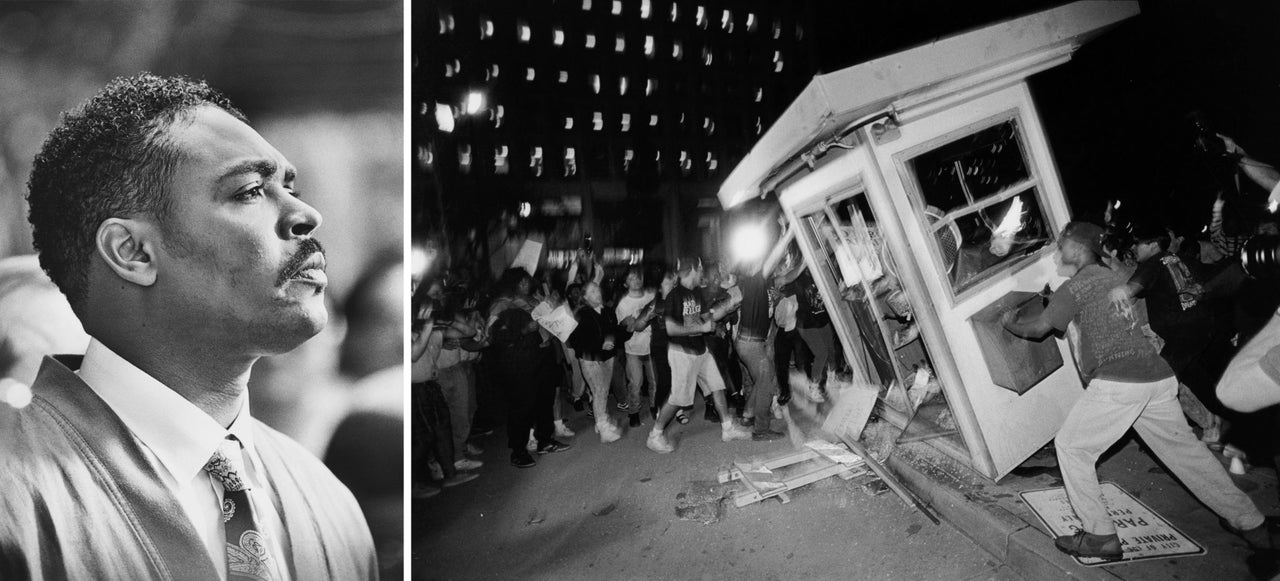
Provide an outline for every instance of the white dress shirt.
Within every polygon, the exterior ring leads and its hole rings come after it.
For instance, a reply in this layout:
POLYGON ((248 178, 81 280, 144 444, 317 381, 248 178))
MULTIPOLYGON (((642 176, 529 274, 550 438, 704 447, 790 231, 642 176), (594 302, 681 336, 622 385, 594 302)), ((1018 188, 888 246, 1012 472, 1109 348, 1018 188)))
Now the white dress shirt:
POLYGON ((235 421, 225 430, 210 415, 94 339, 89 343, 78 375, 118 416, 151 459, 159 466, 165 484, 171 490, 204 543, 221 577, 227 578, 225 536, 221 506, 223 487, 219 481, 204 471, 203 467, 228 435, 233 435, 243 444, 246 470, 244 477, 252 488, 249 493, 259 524, 271 539, 270 547, 278 579, 288 580, 288 568, 281 549, 288 542, 273 492, 267 489, 263 465, 254 445, 247 393, 235 421))

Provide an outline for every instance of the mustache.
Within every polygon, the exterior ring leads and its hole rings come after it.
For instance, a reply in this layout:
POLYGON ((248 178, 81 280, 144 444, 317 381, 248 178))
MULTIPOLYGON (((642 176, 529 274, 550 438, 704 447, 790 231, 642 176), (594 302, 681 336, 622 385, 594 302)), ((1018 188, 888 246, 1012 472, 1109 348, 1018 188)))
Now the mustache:
POLYGON ((296 275, 301 269, 304 263, 318 252, 322 257, 326 256, 323 248, 319 241, 313 238, 304 238, 301 242, 298 248, 281 269, 280 274, 278 278, 277 285, 282 285, 289 279, 296 275))

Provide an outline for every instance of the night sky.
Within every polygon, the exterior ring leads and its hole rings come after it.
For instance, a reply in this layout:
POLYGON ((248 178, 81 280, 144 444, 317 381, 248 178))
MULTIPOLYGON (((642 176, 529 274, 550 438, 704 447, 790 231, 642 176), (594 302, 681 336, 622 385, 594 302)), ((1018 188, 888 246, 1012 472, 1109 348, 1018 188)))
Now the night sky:
MULTIPOLYGON (((1030 83, 1076 218, 1099 218, 1107 198, 1125 201, 1119 214, 1125 220, 1158 219, 1196 229, 1207 222, 1216 189, 1232 181, 1231 164, 1197 153, 1188 112, 1201 109, 1218 132, 1231 136, 1255 158, 1272 164, 1280 160, 1280 138, 1274 133, 1280 122, 1280 3, 1253 1, 1141 1, 1141 14, 1084 46, 1069 63, 1032 77, 1030 83)), ((829 72, 964 31, 1064 4, 1059 1, 1007 1, 941 4, 916 1, 873 3, 821 1, 818 35, 821 71, 829 72)), ((1264 204, 1266 194, 1245 181, 1244 196, 1228 200, 1228 214, 1245 215, 1264 204)))

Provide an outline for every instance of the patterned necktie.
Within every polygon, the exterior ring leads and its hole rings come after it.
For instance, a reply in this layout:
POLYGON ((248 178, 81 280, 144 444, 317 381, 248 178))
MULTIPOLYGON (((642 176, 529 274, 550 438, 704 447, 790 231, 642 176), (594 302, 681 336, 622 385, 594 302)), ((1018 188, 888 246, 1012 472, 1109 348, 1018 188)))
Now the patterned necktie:
POLYGON ((245 471, 240 442, 233 436, 227 436, 204 468, 211 475, 220 481, 224 488, 222 511, 226 542, 227 576, 230 581, 274 581, 273 566, 264 532, 254 514, 253 508, 247 493, 250 488, 243 477, 245 471))

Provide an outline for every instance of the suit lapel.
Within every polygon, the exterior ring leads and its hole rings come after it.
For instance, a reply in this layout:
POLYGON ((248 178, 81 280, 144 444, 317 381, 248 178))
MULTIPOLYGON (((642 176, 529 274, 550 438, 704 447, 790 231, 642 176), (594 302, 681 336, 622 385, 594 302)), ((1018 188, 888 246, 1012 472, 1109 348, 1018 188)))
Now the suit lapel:
POLYGON ((115 413, 74 372, 82 360, 81 356, 58 356, 45 358, 33 387, 33 395, 47 402, 60 417, 60 428, 79 452, 96 479, 122 510, 120 517, 128 522, 138 544, 147 554, 162 579, 218 579, 217 571, 205 546, 181 506, 165 485, 158 466, 153 463, 115 413))
POLYGON ((266 430, 255 418, 255 445, 264 465, 264 470, 271 489, 275 492, 273 499, 281 516, 287 536, 294 580, 332 579, 322 536, 319 530, 316 515, 323 514, 318 510, 324 507, 312 507, 307 500, 311 495, 305 494, 300 488, 308 484, 300 481, 290 469, 276 444, 275 435, 266 430))

